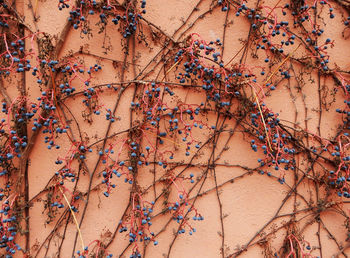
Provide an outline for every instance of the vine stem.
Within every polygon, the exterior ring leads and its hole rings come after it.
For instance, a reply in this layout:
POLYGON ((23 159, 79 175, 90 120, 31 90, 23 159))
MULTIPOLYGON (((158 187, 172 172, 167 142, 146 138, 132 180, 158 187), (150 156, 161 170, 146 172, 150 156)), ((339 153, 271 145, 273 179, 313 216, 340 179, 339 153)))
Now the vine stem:
MULTIPOLYGON (((261 117, 263 124, 265 132, 265 133, 270 150, 272 151, 272 147, 269 136, 268 135, 265 119, 264 119, 261 107, 254 88, 253 89, 253 94, 256 102, 258 106, 261 117)), ((282 61, 265 81, 264 84, 268 83, 271 79, 277 72, 284 63, 289 60, 289 59, 296 51, 300 46, 302 44, 299 44, 292 52, 288 54, 286 58, 282 61)))
POLYGON ((73 210, 72 209, 72 208, 67 197, 64 193, 61 187, 59 187, 59 189, 61 192, 69 208, 75 223, 81 242, 82 248, 83 251, 85 247, 81 231, 79 225, 79 224, 73 210))
POLYGON ((253 94, 256 102, 258 106, 259 111, 261 116, 261 120, 262 120, 265 132, 265 133, 269 147, 271 151, 273 150, 272 147, 269 136, 268 135, 265 119, 264 119, 261 107, 259 101, 255 92, 255 89, 253 89, 253 94))

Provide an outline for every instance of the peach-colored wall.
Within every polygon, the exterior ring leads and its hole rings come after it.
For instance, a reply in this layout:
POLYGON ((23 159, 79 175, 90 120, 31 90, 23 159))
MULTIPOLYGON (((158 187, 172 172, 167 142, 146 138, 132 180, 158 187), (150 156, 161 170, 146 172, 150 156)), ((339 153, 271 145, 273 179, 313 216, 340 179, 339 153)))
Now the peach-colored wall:
MULTIPOLYGON (((322 200, 326 194, 322 186, 317 193, 312 180, 305 179, 297 188, 298 195, 289 198, 278 214, 280 218, 270 221, 275 214, 297 180, 293 171, 287 171, 285 175, 286 184, 281 185, 277 180, 280 174, 273 171, 274 178, 254 172, 247 174, 243 167, 254 168, 258 166, 257 160, 263 153, 251 151, 249 136, 243 136, 242 128, 238 128, 231 138, 228 130, 221 134, 216 147, 216 169, 207 170, 208 160, 213 146, 209 143, 194 160, 195 166, 186 170, 185 177, 193 172, 196 180, 207 171, 207 178, 195 205, 205 221, 189 221, 196 231, 192 236, 187 233, 178 236, 171 249, 169 257, 179 258, 200 257, 206 258, 226 257, 249 242, 253 236, 269 222, 259 235, 252 239, 254 243, 276 228, 291 221, 290 212, 315 207, 297 214, 294 219, 298 222, 289 228, 298 238, 310 242, 312 256, 320 256, 319 240, 322 244, 322 257, 330 257, 339 253, 337 243, 331 239, 329 233, 335 236, 344 253, 350 256, 345 225, 346 220, 341 211, 349 216, 349 204, 343 202, 334 194, 328 198, 340 203, 319 214, 325 227, 315 220, 317 213, 317 200, 322 200), (224 253, 221 252, 223 234, 220 216, 224 227, 224 253), (219 186, 218 193, 215 189, 215 176, 219 186), (221 214, 218 195, 222 206, 221 214)), ((175 83, 175 76, 181 69, 172 68, 173 56, 163 56, 170 59, 164 71, 156 64, 162 57, 146 66, 164 46, 167 38, 154 27, 150 27, 154 35, 142 20, 148 47, 144 43, 130 40, 130 53, 126 59, 127 66, 122 79, 124 52, 121 42, 125 42, 116 27, 110 21, 102 33, 98 34, 98 16, 89 16, 92 36, 82 36, 79 30, 70 29, 58 58, 64 60, 73 53, 88 66, 98 63, 103 68, 90 80, 92 85, 134 80, 135 76, 142 72, 138 80, 162 80, 175 83)), ((204 0, 147 0, 145 19, 158 27, 176 42, 182 43, 187 36, 195 32, 207 41, 223 37, 226 14, 213 5, 218 1, 204 0), (196 21, 203 13, 205 17, 196 21), (177 31, 185 20, 185 25, 177 31)), ((85 245, 97 239, 107 243, 128 205, 131 185, 123 182, 125 178, 113 179, 117 187, 111 190, 109 198, 104 197, 105 186, 99 184, 102 180, 100 164, 92 181, 93 188, 84 220, 80 228, 85 245)), ((269 108, 280 115, 280 119, 287 125, 292 126, 292 122, 314 134, 318 134, 319 104, 316 69, 303 76, 305 84, 299 88, 295 77, 279 85, 265 101, 269 108)), ((65 222, 48 241, 44 242, 56 225, 60 212, 50 223, 46 223, 48 215, 44 208, 46 196, 46 191, 35 198, 29 211, 30 235, 30 255, 38 257, 57 257, 57 249, 61 248, 60 257, 71 257, 73 245, 77 230, 76 225, 71 218, 64 234, 65 222)), ((65 157, 71 146, 67 137, 57 137, 60 149, 47 150, 43 135, 39 133, 29 157, 29 199, 33 198, 43 190, 60 166, 55 164, 56 157, 65 157)), ((24 0, 15 2, 29 27, 51 35, 54 45, 66 23, 68 10, 57 11, 57 0, 24 0), (34 22, 32 9, 27 6, 33 5, 38 19, 34 22)), ((69 108, 68 119, 72 119, 73 114, 79 124, 83 139, 89 144, 104 137, 108 125, 104 110, 113 109, 120 92, 104 88, 99 94, 99 104, 103 105, 102 114, 98 116, 93 114, 91 124, 84 120, 81 114, 85 109, 82 103, 82 95, 69 98, 63 102, 69 108)), ((325 38, 330 37, 335 40, 333 48, 328 50, 332 58, 330 67, 338 66, 340 70, 349 71, 350 48, 347 40, 342 35, 344 29, 340 7, 334 4, 336 18, 323 24, 325 38)), ((246 19, 236 17, 232 9, 227 16, 223 59, 226 63, 240 50, 249 30, 249 24, 246 19)), ((178 224, 173 220, 165 227, 171 216, 166 215, 153 218, 152 232, 163 230, 157 237, 158 245, 149 244, 146 249, 145 257, 167 257, 178 224)), ((130 122, 130 107, 136 84, 130 84, 122 94, 115 116, 117 121, 112 124, 109 134, 128 130, 132 122, 134 126, 142 115, 134 112, 130 122)), ((286 227, 242 253, 239 257, 269 257, 280 249, 287 234, 286 227)), ((343 94, 338 91, 336 103, 330 105, 329 110, 323 109, 320 132, 322 137, 331 139, 335 134, 342 117, 333 111, 345 100, 343 94)), ((165 97, 169 107, 181 103, 200 103, 206 100, 202 92, 174 86, 175 97, 165 97)), ((87 168, 82 170, 77 190, 83 193, 87 191, 90 173, 94 170, 100 146, 96 145, 85 161, 87 168)), ((163 178, 167 171, 157 166, 154 174, 152 166, 139 168, 137 181, 142 189, 146 189, 156 179, 163 178)), ((186 158, 184 145, 179 137, 164 142, 166 147, 159 147, 160 152, 167 147, 175 151, 173 162, 187 163, 193 155, 186 158)), ((128 245, 128 233, 118 234, 107 250, 117 258, 128 245)), ((34 100, 41 93, 34 79, 28 72, 26 79, 29 98, 34 100)), ((164 185, 160 183, 154 189, 150 188, 144 195, 145 200, 151 201, 162 192, 164 185)), ((208 129, 194 129, 193 136, 203 143, 213 131, 208 129)), ((264 65, 265 54, 260 52, 258 60, 247 54, 246 65, 264 65)), ((123 133, 107 142, 117 143, 116 150, 128 135, 123 133)), ((209 114, 199 117, 210 125, 215 124, 216 115, 209 114)), ((5 81, 10 97, 14 99, 18 93, 10 82, 5 81)), ((299 168, 306 171, 310 163, 300 155, 299 168)), ((334 85, 330 77, 322 76, 320 85, 334 85)), ((83 200, 78 202, 79 211, 76 215, 79 222, 85 204, 83 200)), ((235 128, 236 120, 225 120, 226 130, 235 128)), ((292 54, 294 58, 305 55, 305 50, 303 46, 292 54)), ((273 6, 286 1, 260 1, 265 6, 273 6)), ((73 83, 78 92, 86 87, 78 79, 73 83)), ((75 137, 79 140, 78 129, 73 120, 71 126, 75 137)), ((154 209, 156 215, 162 208, 162 201, 158 201, 154 209)), ((302 73, 301 66, 296 64, 296 76, 302 73)), ((175 189, 171 189, 170 200, 176 198, 175 189)), ((199 189, 199 184, 189 196, 194 196, 199 189)), ((325 98, 330 103, 332 96, 330 91, 325 98)), ((179 166, 173 171, 179 173, 185 166, 179 166)), ((81 249, 80 238, 78 237, 76 250, 81 249)), ((131 253, 130 247, 124 254, 127 258, 131 253)), ((232 112, 238 108, 236 103, 231 106, 232 112)), ((248 6, 254 6, 256 1, 248 1, 248 6)), ((124 149, 122 157, 126 157, 129 153, 124 149)), ((184 187, 188 189, 191 185, 184 181, 184 187)), ((74 184, 65 184, 71 191, 74 184)), ((320 15, 327 18, 327 10, 320 15)), ((324 173, 321 165, 315 167, 324 173)), ((78 170, 78 164, 74 162, 73 167, 78 170)), ((299 180, 303 174, 297 170, 299 180)), ((296 46, 287 49, 291 53, 296 46)), ((153 136, 149 133, 148 138, 155 140, 153 136)), ((30 40, 26 40, 29 49, 30 40)))

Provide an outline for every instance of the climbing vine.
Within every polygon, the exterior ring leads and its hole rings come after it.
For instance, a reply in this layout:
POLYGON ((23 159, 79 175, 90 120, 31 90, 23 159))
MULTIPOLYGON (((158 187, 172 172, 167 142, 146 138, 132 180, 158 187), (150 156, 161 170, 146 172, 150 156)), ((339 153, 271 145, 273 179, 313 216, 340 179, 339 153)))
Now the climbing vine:
MULTIPOLYGON (((350 141, 350 84, 347 41, 350 27, 350 2, 346 0, 249 1, 221 0, 176 1, 136 0, 80 0, 13 1, 0 0, 0 91, 2 102, 0 129, 0 252, 5 257, 125 257, 191 257, 173 254, 176 243, 198 235, 200 239, 219 238, 220 244, 215 253, 217 257, 236 257, 247 253, 256 257, 349 257, 350 141), (278 205, 266 203, 264 214, 270 216, 252 231, 248 222, 246 237, 232 239, 234 235, 243 234, 241 227, 233 228, 233 218, 241 219, 252 204, 236 205, 231 199, 231 191, 242 196, 247 195, 247 189, 261 193, 266 190, 277 196, 278 205), (168 4, 174 8, 175 22, 169 27, 156 18, 161 7, 168 4), (47 12, 63 19, 56 29, 45 27, 47 12), (212 209, 217 212, 217 232, 208 232, 205 227, 214 222, 212 209), (39 233, 33 224, 38 220, 46 229, 39 233), (175 12, 188 4, 186 13, 175 12), (97 230, 88 234, 96 226, 97 230)), ((256 206, 254 220, 260 214, 256 206)), ((275 196, 263 196, 272 200, 276 202, 275 196)))

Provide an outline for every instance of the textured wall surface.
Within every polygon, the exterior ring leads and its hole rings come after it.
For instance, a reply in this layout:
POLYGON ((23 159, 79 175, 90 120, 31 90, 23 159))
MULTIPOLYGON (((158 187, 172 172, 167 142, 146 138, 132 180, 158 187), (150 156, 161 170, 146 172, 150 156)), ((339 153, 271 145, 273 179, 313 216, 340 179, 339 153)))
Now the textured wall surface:
MULTIPOLYGON (((238 1, 223 1, 223 6, 212 0, 147 0, 146 11, 137 28, 137 32, 124 39, 122 25, 114 25, 109 15, 107 25, 102 24, 98 13, 86 16, 88 33, 82 33, 83 28, 74 29, 71 23, 67 28, 67 20, 74 1, 66 1, 70 6, 60 11, 56 0, 22 0, 15 3, 17 10, 24 19, 23 23, 37 35, 25 28, 26 50, 40 53, 36 39, 46 35, 58 52, 57 59, 63 67, 77 63, 86 70, 69 76, 47 72, 46 85, 37 83, 38 77, 28 72, 24 75, 28 102, 34 102, 46 89, 57 105, 59 123, 69 125, 68 133, 53 137, 57 148, 48 149, 44 134, 39 132, 33 140, 34 145, 29 154, 26 189, 30 206, 28 213, 29 238, 18 236, 20 245, 29 248, 29 257, 71 257, 73 250, 77 251, 90 244, 88 256, 104 257, 108 254, 127 258, 138 249, 143 257, 272 257, 276 254, 280 257, 349 257, 350 253, 348 238, 350 207, 345 198, 337 196, 337 189, 330 187, 327 180, 330 170, 337 170, 338 161, 330 162, 333 145, 343 144, 342 157, 347 155, 348 137, 339 138, 347 129, 341 130, 344 118, 334 110, 343 106, 349 95, 342 90, 349 77, 350 64, 349 28, 344 24, 350 7, 347 1, 330 1, 336 18, 329 19, 329 6, 316 1, 318 9, 308 9, 311 18, 299 27, 293 25, 295 18, 288 9, 286 17, 282 15, 282 7, 289 1, 248 1, 246 5, 257 10, 273 24, 275 19, 289 21, 288 30, 297 36, 293 45, 283 46, 284 52, 280 55, 256 49, 256 45, 261 44, 261 35, 251 31, 253 22, 248 17, 245 9, 240 16, 235 15, 242 4, 238 1), (259 168, 258 159, 265 159, 260 142, 257 152, 253 151, 251 140, 258 138, 250 122, 252 113, 257 113, 257 120, 261 123, 256 103, 258 97, 260 105, 264 102, 270 111, 278 114, 283 127, 293 138, 288 145, 296 149, 295 170, 274 169, 275 165, 259 168), (215 95, 202 90, 203 82, 194 76, 182 83, 176 78, 184 69, 185 57, 176 63, 174 58, 179 49, 190 49, 191 39, 208 42, 220 39, 222 44, 213 44, 221 55, 214 62, 212 54, 200 56, 201 64, 221 71, 218 63, 223 62, 227 71, 256 74, 257 84, 251 81, 254 77, 241 78, 232 86, 231 95, 225 95, 225 83, 215 80, 221 100, 211 100, 206 97, 215 95), (129 224, 126 232, 119 233, 122 224, 132 221, 140 230, 141 226, 134 209, 138 203, 153 208, 150 230, 157 236, 147 243, 129 243, 129 224), (316 39, 321 47, 328 37, 332 43, 326 51, 329 56, 328 70, 323 70, 313 46, 305 42, 312 29, 312 22, 325 32, 316 39), (181 129, 191 124, 191 134, 188 138, 194 140, 187 156, 184 135, 174 134, 169 130, 169 117, 165 114, 176 106, 183 107, 184 114, 176 114, 181 129), (183 212, 190 220, 173 220, 174 212, 160 213, 179 200, 179 194, 185 195, 189 204, 183 212), (117 187, 108 189, 102 182, 103 172, 116 165, 125 160, 126 166, 116 168, 125 172, 119 179, 115 174, 110 180, 117 187), (164 93, 158 102, 147 101, 146 89, 151 89, 150 81, 155 81, 162 92, 168 86, 174 95, 164 93), (140 150, 135 154, 148 153, 145 146, 152 146, 147 159, 150 164, 134 165, 131 141, 136 141, 140 150), (77 181, 65 180, 64 186, 60 185, 61 178, 54 174, 68 164, 77 181), (162 113, 153 108, 152 114, 160 120, 156 127, 147 118, 147 108, 157 106, 169 108, 162 113), (59 84, 68 80, 76 90, 69 96, 60 92, 59 84), (77 225, 67 205, 67 200, 79 210, 75 214, 82 235, 77 234, 77 225), (84 160, 71 156, 83 154, 76 151, 80 146, 91 147, 84 160), (202 102, 201 112, 191 121, 185 110, 198 108, 202 102), (186 213, 192 203, 204 221, 193 220, 195 212, 186 213), (231 96, 235 90, 247 99, 246 103, 231 96), (87 70, 96 64, 102 68, 88 76, 87 70), (105 119, 109 109, 113 112, 115 122, 105 119), (115 153, 99 155, 100 150, 111 148, 115 153), (50 207, 53 201, 58 200, 65 208, 50 207), (267 79, 276 86, 275 90, 265 87, 267 79), (224 100, 230 103, 221 109, 216 106, 224 100), (133 108, 132 102, 141 103, 144 109, 133 108), (89 87, 95 87, 94 93, 84 95, 89 87), (319 152, 328 143, 329 150, 323 154, 319 152), (193 126, 194 121, 204 125, 203 129, 193 126), (80 196, 79 200, 71 201, 73 193, 80 196), (324 159, 312 153, 312 148, 316 149, 324 159), (284 77, 280 71, 288 71, 290 77, 284 77), (127 172, 128 165, 134 168, 133 172, 127 172), (159 132, 168 132, 167 136, 159 136, 159 132), (84 105, 83 100, 88 100, 90 107, 84 105), (186 230, 184 234, 177 234, 182 228, 186 230), (102 255, 102 250, 107 244, 106 253, 102 255), (194 147, 197 143, 202 147, 198 150, 194 147), (59 157, 64 164, 56 164, 59 157), (221 10, 226 5, 229 11, 221 10), (125 183, 126 178, 134 181, 125 183), (263 61, 269 56, 270 62, 263 61), (193 173, 193 183, 189 182, 193 173)), ((18 97, 21 78, 18 74, 13 78, 3 78, 2 84, 12 102, 18 97)), ((128 4, 115 1, 105 1, 104 5, 118 6, 115 13, 127 13, 128 4)), ((44 58, 36 59, 35 54, 29 57, 33 65, 44 58)), ((271 40, 277 45, 284 38, 280 35, 271 40)), ((33 120, 28 126, 28 137, 36 134, 31 130, 33 120)), ((312 1, 290 1, 297 5, 306 2, 311 6, 312 1)), ((141 1, 135 1, 136 10, 141 10, 141 1)), ((14 256, 23 257, 24 253, 18 252, 14 256)))

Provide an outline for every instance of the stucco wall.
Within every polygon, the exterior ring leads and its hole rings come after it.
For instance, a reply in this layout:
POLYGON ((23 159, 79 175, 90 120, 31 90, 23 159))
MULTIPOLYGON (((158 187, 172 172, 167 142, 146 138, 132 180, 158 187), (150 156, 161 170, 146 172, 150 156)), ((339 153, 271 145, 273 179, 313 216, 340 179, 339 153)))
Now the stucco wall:
MULTIPOLYGON (((214 102, 207 101, 203 89, 180 85, 176 77, 184 68, 174 61, 175 49, 185 46, 189 35, 196 33, 206 42, 220 38, 224 45, 220 59, 230 70, 232 65, 241 63, 252 68, 262 86, 271 73, 271 81, 277 85, 276 90, 257 94, 271 111, 278 113, 282 124, 294 128, 289 131, 308 149, 323 145, 323 139, 335 139, 343 118, 336 111, 348 97, 327 73, 319 74, 318 69, 308 67, 297 58, 307 57, 313 60, 306 47, 297 38, 294 45, 285 48, 284 56, 274 59, 275 64, 265 63, 266 54, 263 50, 255 55, 255 41, 244 48, 251 25, 244 15, 237 17, 233 0, 229 12, 223 12, 217 1, 203 0, 147 0, 145 19, 140 21, 143 36, 123 38, 120 28, 110 21, 99 34, 98 14, 88 16, 89 35, 85 35, 70 27, 58 56, 59 62, 81 62, 86 68, 97 63, 102 69, 93 74, 89 86, 116 84, 110 89, 105 86, 97 89, 101 115, 91 114, 82 102, 85 98, 83 94, 66 97, 60 94, 61 119, 71 126, 70 137, 86 146, 92 145, 92 152, 87 154, 83 163, 75 160, 71 163, 75 174, 79 172, 79 183, 66 182, 63 189, 53 175, 63 166, 55 163, 58 157, 68 157, 73 144, 66 135, 60 135, 54 140, 61 148, 48 150, 42 133, 38 134, 29 155, 28 171, 29 219, 29 257, 71 257, 73 249, 82 251, 81 240, 87 245, 95 240, 108 244, 121 219, 130 220, 130 206, 133 193, 142 192, 142 199, 149 202, 155 201, 151 230, 155 235, 159 245, 139 243, 139 250, 146 257, 226 257, 230 255, 244 257, 271 257, 275 253, 284 258, 283 246, 288 246, 288 236, 294 235, 302 244, 304 252, 312 257, 350 256, 347 224, 350 205, 333 189, 328 191, 323 177, 333 166, 322 160, 311 165, 316 156, 309 156, 302 149, 296 157, 297 169, 287 171, 264 168, 265 174, 260 174, 258 159, 265 157, 260 149, 255 153, 251 147, 252 136, 247 133, 248 127, 236 117, 217 116, 214 102), (190 156, 185 156, 186 144, 182 140, 182 136, 164 137, 164 144, 156 143, 156 131, 143 129, 141 137, 129 128, 140 126, 146 114, 131 109, 130 102, 142 101, 143 90, 154 80, 159 82, 160 87, 170 86, 175 96, 164 95, 163 102, 170 108, 180 104, 199 105, 203 102, 208 110, 195 118, 210 127, 202 129, 192 127, 192 137, 203 146, 195 156, 196 147, 192 146, 190 156), (125 176, 111 178, 116 187, 110 190, 108 198, 103 194, 106 190, 101 173, 105 168, 98 155, 110 123, 106 118, 106 110, 116 108, 115 122, 111 124, 107 135, 119 134, 107 140, 105 148, 112 146, 116 153, 106 162, 129 160, 130 150, 125 144, 129 140, 139 139, 140 149, 152 143, 157 151, 149 156, 150 166, 138 166, 137 185, 124 183, 125 176), (189 192, 189 200, 203 217, 203 221, 192 220, 193 213, 189 214, 189 224, 197 230, 190 236, 188 226, 185 234, 177 234, 179 224, 171 218, 171 214, 159 214, 166 206, 162 194, 169 190, 169 203, 179 199, 176 186, 189 192), (79 208, 75 215, 79 224, 83 213, 84 218, 80 226, 81 236, 77 235, 77 223, 73 221, 61 190, 66 188, 65 195, 70 201, 72 191, 84 195, 74 204, 79 208), (47 194, 59 195, 66 208, 57 210, 48 224, 47 194), (291 78, 280 81, 279 67, 290 71, 291 78), (169 178, 180 173, 181 177, 169 186, 169 178), (173 151, 174 159, 170 160, 168 153, 161 154, 167 150, 173 151), (168 162, 166 169, 158 165, 158 161, 168 162), (188 178, 192 172, 195 183, 191 184, 188 178), (249 244, 246 252, 236 252, 249 244), (264 76, 259 75, 263 66, 266 72, 264 76), (281 184, 278 179, 284 177, 285 183, 281 184), (91 182, 91 194, 86 195, 91 182), (206 142, 214 136, 214 142, 206 142), (307 242, 312 250, 306 249, 307 242)), ((348 30, 343 21, 348 15, 345 8, 331 0, 335 18, 330 20, 328 8, 318 5, 316 21, 325 31, 318 39, 320 43, 330 37, 335 45, 327 50, 330 56, 329 68, 341 73, 345 80, 348 76, 350 51, 347 36, 348 30)), ((32 30, 47 33, 54 45, 58 44, 61 33, 66 27, 69 9, 58 10, 56 0, 16 1, 17 10, 24 18, 25 25, 32 30)), ((121 253, 127 257, 132 253, 133 244, 129 247, 129 231, 122 233, 118 232, 106 250, 117 258, 121 253)), ((24 75, 28 99, 34 101, 46 87, 37 84, 37 78, 29 72, 24 75)), ((13 101, 19 94, 14 80, 3 79, 4 86, 13 101)), ((71 82, 77 93, 86 89, 84 82, 89 76, 85 73, 71 82)), ((259 1, 258 6, 270 7, 283 6, 287 1, 272 1, 259 1)), ((240 108, 243 102, 233 100, 227 110, 233 114, 240 108)), ((251 85, 242 83, 245 93, 251 101, 255 101, 251 85)), ((39 52, 35 39, 26 38, 26 48, 39 52)), ((305 37, 305 31, 311 30, 307 22, 304 31, 297 29, 299 37, 305 37)), ((293 18, 288 14, 285 19, 293 31, 293 18)), ((161 118, 160 131, 165 130, 167 118, 161 118)), ((19 237, 20 246, 26 246, 25 237, 19 237)), ((252 8, 257 5, 256 1, 248 1, 247 6, 252 8)), ((275 9, 276 15, 282 19, 281 9, 275 9)), ((213 65, 210 61, 203 59, 204 64, 213 65)), ((96 244, 91 244, 91 254, 95 249, 96 244)), ((21 252, 17 252, 16 257, 25 256, 21 252)), ((61 77, 57 76, 56 85, 60 83, 61 77)), ((27 28, 24 35, 32 35, 27 28)), ((34 135, 29 129, 28 136, 34 135)), ((299 251, 296 257, 302 257, 299 251)))

